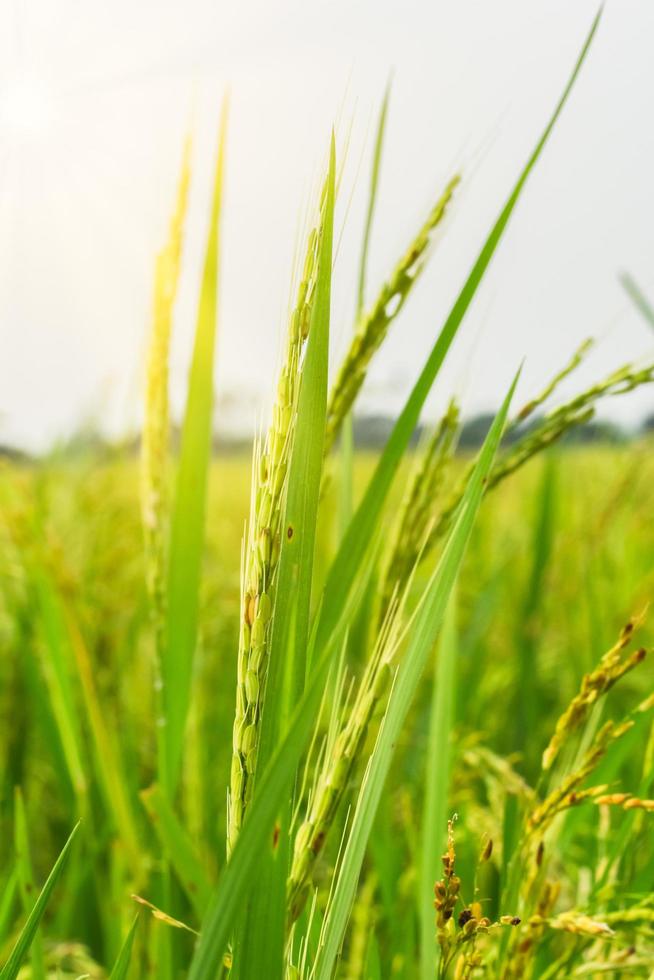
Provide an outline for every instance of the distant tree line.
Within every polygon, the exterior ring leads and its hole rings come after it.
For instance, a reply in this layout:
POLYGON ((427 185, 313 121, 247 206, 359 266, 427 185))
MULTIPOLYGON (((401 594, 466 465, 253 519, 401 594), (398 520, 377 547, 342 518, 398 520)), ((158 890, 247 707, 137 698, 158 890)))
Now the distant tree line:
MULTIPOLYGON (((654 414, 646 417, 636 431, 628 432, 616 423, 608 421, 593 419, 583 425, 573 428, 561 441, 566 444, 586 444, 593 443, 616 444, 623 443, 636 436, 654 431, 654 414)), ((391 433, 394 423, 393 417, 382 415, 355 417, 354 426, 355 443, 359 448, 376 449, 383 446, 391 433)), ((471 451, 481 446, 489 430, 494 418, 493 413, 482 413, 465 420, 462 424, 458 440, 458 446, 461 451, 471 451)), ((540 420, 536 415, 533 420, 519 427, 507 436, 507 443, 516 441, 538 425, 540 420)), ((424 431, 424 426, 418 426, 413 438, 414 445, 419 443, 424 431)))
MULTIPOLYGON (((87 457, 112 457, 137 454, 140 446, 140 437, 134 436, 119 440, 107 440, 98 430, 85 426, 53 448, 48 454, 66 458, 87 457)), ((633 438, 654 432, 654 414, 649 414, 637 429, 629 432, 614 422, 595 419, 573 429, 562 439, 562 443, 569 445, 592 444, 618 444, 627 442, 633 438)), ((358 449, 379 450, 386 444, 395 423, 394 417, 382 414, 355 416, 354 423, 354 438, 358 449)), ((494 417, 491 413, 481 413, 463 421, 457 445, 462 452, 473 451, 482 444, 494 417)), ((225 433, 217 433, 213 439, 214 453, 251 452, 252 439, 241 436, 236 437, 225 433)), ((33 457, 28 453, 13 446, 0 443, 0 457, 18 462, 29 462, 33 457)), ((538 424, 539 418, 534 419, 510 433, 506 438, 509 443, 521 437, 538 424)), ((171 448, 174 453, 179 445, 180 429, 173 426, 171 433, 171 448)), ((419 424, 413 436, 412 445, 418 445, 427 427, 419 424)))

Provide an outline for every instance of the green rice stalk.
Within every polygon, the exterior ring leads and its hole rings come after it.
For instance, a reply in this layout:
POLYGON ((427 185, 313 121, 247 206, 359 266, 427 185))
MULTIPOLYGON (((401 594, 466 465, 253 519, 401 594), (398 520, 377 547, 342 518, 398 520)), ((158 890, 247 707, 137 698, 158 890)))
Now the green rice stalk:
MULTIPOLYGON (((384 604, 384 615, 378 641, 371 657, 367 663, 356 696, 339 733, 333 740, 318 777, 306 818, 297 832, 288 884, 289 914, 292 921, 298 916, 306 900, 312 869, 323 848, 327 834, 342 800, 356 761, 360 754, 370 722, 378 705, 388 691, 394 668, 394 660, 397 647, 397 626, 392 626, 398 612, 393 608, 393 596, 389 595, 384 604)), ((412 501, 417 506, 427 504, 427 500, 422 500, 423 472, 430 469, 433 474, 440 473, 449 454, 457 416, 456 408, 452 405, 425 453, 424 464, 409 492, 403 513, 410 512, 412 501)), ((398 534, 397 543, 397 561, 401 558, 402 541, 398 534)), ((409 581, 411 568, 403 579, 405 585, 409 581)))
POLYGON ((548 400, 562 382, 577 369, 591 349, 594 343, 593 338, 588 338, 583 341, 570 360, 548 383, 540 393, 525 404, 506 429, 508 434, 521 424, 548 400))
POLYGON ((459 422, 459 408, 453 399, 435 428, 418 460, 404 495, 390 540, 383 559, 380 579, 381 615, 384 615, 396 583, 406 583, 424 542, 425 530, 431 521, 435 502, 444 485, 448 467, 454 453, 459 422))
POLYGON ((108 811, 112 813, 118 835, 128 854, 132 872, 137 880, 142 869, 143 851, 137 822, 129 791, 119 746, 104 713, 94 674, 93 663, 78 622, 73 615, 70 605, 62 597, 60 601, 62 626, 68 635, 61 638, 69 646, 77 671, 85 709, 94 745, 97 772, 108 811))
POLYGON ((618 724, 611 720, 605 723, 596 735, 591 745, 582 758, 581 765, 564 778, 558 786, 527 816, 527 840, 536 833, 543 834, 558 814, 586 800, 604 793, 606 787, 593 787, 587 790, 577 789, 591 774, 605 755, 612 743, 616 741, 632 728, 634 723, 630 718, 618 724))
POLYGON ((376 873, 370 872, 360 890, 359 895, 353 909, 348 954, 343 969, 344 980, 367 980, 366 969, 370 940, 373 934, 377 915, 377 910, 375 904, 375 895, 378 885, 376 873))
POLYGON ((295 430, 295 415, 303 367, 303 356, 309 331, 315 294, 319 245, 326 197, 326 184, 321 195, 319 218, 308 237, 302 274, 290 320, 282 369, 279 378, 271 424, 262 445, 255 447, 251 512, 242 576, 241 624, 238 655, 236 704, 233 728, 233 748, 228 810, 227 851, 231 853, 241 827, 247 805, 251 797, 260 735, 261 703, 267 675, 269 634, 275 594, 275 581, 280 549, 280 528, 287 484, 287 474, 295 430))
POLYGON ((35 563, 30 570, 31 585, 34 590, 44 643, 43 673, 71 784, 77 798, 78 813, 85 816, 88 812, 88 779, 86 773, 86 756, 71 666, 70 652, 61 603, 48 574, 43 566, 35 563))
MULTIPOLYGON (((17 787, 14 794, 14 832, 15 860, 18 877, 19 892, 24 913, 29 914, 34 899, 35 889, 25 809, 21 790, 17 787)), ((41 932, 37 929, 31 947, 31 974, 32 980, 45 980, 46 972, 41 932)))
MULTIPOLYGON (((377 197, 382 152, 390 92, 390 81, 385 92, 378 120, 369 189, 368 200, 359 268, 356 314, 355 323, 361 318, 365 302, 366 281, 369 247, 377 197)), ((354 442, 352 413, 348 412, 343 419, 341 430, 340 458, 339 531, 343 534, 351 519, 353 508, 353 468, 354 442)))
POLYGON ((127 980, 136 930, 140 916, 137 913, 125 938, 117 959, 109 976, 109 980, 127 980))
MULTIPOLYGON (((534 905, 540 902, 546 888, 544 879, 543 840, 559 815, 583 803, 596 803, 607 798, 608 787, 603 785, 582 789, 582 785, 592 774, 614 743, 632 729, 638 715, 654 708, 654 695, 650 695, 621 721, 608 720, 581 749, 579 762, 572 762, 572 768, 562 767, 554 785, 543 800, 531 806, 526 815, 522 835, 510 863, 505 891, 505 899, 519 905, 525 917, 534 911, 534 905)), ((645 651, 640 649, 626 659, 621 654, 632 638, 633 622, 621 632, 617 643, 602 659, 597 669, 585 677, 579 692, 561 717, 554 736, 543 756, 543 773, 549 768, 564 747, 588 721, 590 710, 621 676, 645 659, 645 651)), ((509 966, 518 955, 519 943, 507 941, 502 950, 506 978, 520 975, 510 971, 509 966)), ((551 833, 548 846, 552 846, 551 833)))
MULTIPOLYGON (((638 812, 640 808, 636 807, 623 822, 617 833, 612 839, 611 853, 607 858, 603 872, 597 878, 595 884, 595 894, 599 893, 609 880, 618 874, 620 864, 629 853, 632 836, 640 830, 644 814, 638 812)), ((644 752, 640 778, 637 790, 637 798, 643 798, 652 795, 654 788, 654 724, 651 724, 644 752)), ((651 704, 647 698, 639 707, 641 712, 649 711, 651 704)))
MULTIPOLYGON (((141 451, 141 506, 144 541, 146 585, 150 604, 149 610, 154 642, 153 664, 155 695, 157 754, 159 778, 164 786, 170 783, 165 683, 166 679, 168 596, 168 544, 170 517, 170 502, 168 492, 168 473, 170 430, 169 407, 169 359, 173 314, 181 267, 182 239, 190 179, 190 140, 186 141, 178 183, 176 206, 170 223, 167 242, 156 258, 151 334, 147 357, 144 418, 141 451)), ((158 968, 163 978, 172 976, 169 936, 162 932, 156 955, 158 968)), ((162 878, 165 902, 169 899, 170 875, 164 867, 162 878)))
POLYGON ((370 361, 383 342, 391 325, 402 308, 425 263, 425 254, 436 230, 444 218, 460 178, 456 176, 451 179, 442 195, 434 206, 418 234, 385 283, 371 309, 360 316, 351 345, 341 364, 329 398, 324 451, 327 456, 333 446, 342 424, 351 409, 363 383, 370 361))
POLYGON ((368 201, 359 268, 357 299, 357 318, 362 315, 365 302, 367 263, 371 233, 376 202, 384 137, 390 94, 390 80, 383 98, 377 126, 369 190, 368 201))
MULTIPOLYGON (((436 934, 439 952, 437 975, 439 980, 443 980, 450 975, 450 966, 454 966, 455 980, 470 980, 487 966, 478 943, 490 933, 509 927, 520 926, 520 919, 513 915, 502 915, 494 922, 484 914, 482 903, 477 900, 476 876, 479 868, 489 860, 493 849, 492 840, 486 839, 478 860, 472 891, 464 890, 475 899, 468 904, 463 897, 464 889, 456 868, 456 853, 454 837, 454 819, 447 821, 448 832, 446 849, 442 856, 442 876, 433 886, 436 934), (459 904, 463 906, 457 915, 457 908, 459 904)), ((433 964, 430 976, 435 976, 433 964)))
POLYGON ((425 786, 422 819, 420 856, 417 893, 420 918, 420 975, 423 980, 432 980, 436 967, 438 949, 434 927, 432 901, 434 882, 438 876, 439 856, 443 844, 441 828, 446 828, 452 761, 451 733, 454 727, 459 651, 456 617, 456 586, 453 591, 446 611, 438 647, 432 688, 425 770, 425 786))
POLYGON ((153 618, 159 649, 164 628, 165 583, 166 479, 170 432, 168 390, 169 355, 173 313, 180 273, 183 228, 186 212, 190 179, 190 141, 186 142, 178 185, 176 206, 170 224, 167 242, 156 258, 153 302, 153 320, 147 360, 144 422, 141 455, 141 506, 145 541, 147 582, 153 609, 153 618))
MULTIPOLYGON (((382 614, 395 585, 402 586, 424 543, 425 529, 438 513, 438 506, 449 464, 455 452, 459 413, 456 403, 453 399, 446 412, 436 427, 418 464, 415 468, 401 505, 399 517, 382 565, 380 610, 382 614)), ((529 417, 548 399, 562 381, 576 369, 592 345, 592 341, 587 340, 580 346, 571 359, 550 381, 540 393, 525 404, 507 427, 507 433, 512 432, 529 417)), ((434 547, 440 536, 444 533, 460 499, 463 481, 450 496, 434 525, 425 555, 434 547)), ((493 474, 501 472, 502 456, 494 464, 488 488, 500 482, 493 474)), ((539 448, 526 454, 520 465, 555 440, 544 439, 538 444, 539 448)), ((556 439, 562 434, 557 431, 556 439)))
POLYGON ((598 699, 608 692, 624 675, 641 663, 647 653, 642 647, 624 658, 623 653, 633 639, 634 632, 642 622, 642 617, 628 622, 622 630, 617 642, 601 659, 597 667, 592 671, 584 675, 579 691, 557 722, 554 733, 542 757, 542 770, 549 770, 563 747, 574 733, 583 725, 598 699))
POLYGON ((540 741, 534 729, 533 718, 537 716, 542 698, 540 674, 542 669, 540 652, 543 612, 543 604, 548 594, 548 573, 555 539, 557 500, 556 458, 550 457, 543 466, 534 502, 534 510, 530 520, 532 526, 530 543, 527 548, 530 566, 521 595, 515 596, 516 614, 514 626, 514 645, 517 657, 512 705, 508 712, 513 719, 513 744, 521 746, 523 772, 530 776, 539 768, 540 741))
POLYGON ((0 940, 4 942, 10 927, 13 917, 14 907, 19 890, 18 875, 18 870, 14 864, 14 868, 10 872, 3 883, 2 897, 0 899, 0 940))
POLYGON ((631 392, 642 385, 654 383, 654 363, 650 363, 641 368, 629 364, 622 367, 560 406, 547 413, 540 423, 532 431, 527 433, 498 461, 489 481, 489 488, 495 486, 540 451, 559 439, 573 428, 587 422, 594 416, 597 403, 604 398, 622 395, 631 392))
POLYGON ((499 755, 487 746, 483 744, 476 744, 476 737, 471 746, 465 746, 461 754, 458 758, 458 764, 470 768, 476 776, 483 775, 489 782, 493 782, 507 794, 513 795, 526 804, 532 804, 535 796, 534 791, 512 764, 511 759, 499 755))
POLYGON ((328 751, 316 779, 307 808, 306 817, 299 827, 295 836, 291 866, 287 886, 289 921, 295 921, 303 908, 309 893, 311 876, 315 863, 321 852, 358 760, 375 709, 384 692, 388 692, 394 673, 394 663, 400 636, 400 609, 391 603, 372 655, 367 664, 355 698, 351 706, 347 706, 346 719, 328 751))
POLYGON ((651 302, 631 275, 625 272, 619 276, 619 280, 625 291, 633 303, 650 327, 654 328, 654 307, 651 302))
POLYGON ((560 885, 556 883, 545 881, 540 890, 535 907, 534 921, 528 921, 526 929, 522 929, 511 945, 511 950, 506 964, 500 973, 502 980, 522 980, 526 977, 533 975, 533 961, 546 930, 543 924, 552 913, 560 891, 560 885))
POLYGON ((71 847, 80 826, 78 822, 70 834, 33 906, 4 966, 0 972, 0 980, 16 980, 22 963, 34 940, 47 905, 56 884, 63 870, 71 847))
POLYGON ((163 789, 172 797, 178 785, 184 749, 198 636, 201 572, 205 549, 205 532, 214 401, 214 360, 217 331, 223 178, 229 103, 225 97, 220 116, 209 216, 192 354, 189 370, 178 463, 171 509, 167 575, 165 641, 161 660, 161 713, 158 719, 161 732, 159 763, 159 778, 163 789))
POLYGON ((162 845, 163 851, 172 866, 192 905, 199 919, 203 916, 209 901, 212 885, 210 877, 187 831, 180 823, 169 801, 159 786, 155 785, 141 793, 141 799, 150 819, 152 825, 162 845))
MULTIPOLYGON (((629 363, 545 415, 542 420, 499 456, 494 465, 488 481, 487 490, 493 489, 537 455, 556 442, 573 429, 586 423, 594 417, 597 403, 604 398, 626 394, 645 384, 654 383, 654 363, 639 369, 629 363)), ((424 552, 426 557, 446 532, 456 512, 461 496, 461 488, 465 482, 465 477, 453 492, 434 523, 429 540, 424 552)))
MULTIPOLYGON (((577 791, 576 787, 588 777, 606 753, 613 742, 620 738, 635 725, 635 715, 654 709, 654 694, 642 701, 622 722, 607 721, 597 734, 590 746, 586 751, 578 768, 564 778, 545 800, 530 813, 527 820, 527 831, 528 835, 537 829, 541 834, 559 812, 586 801, 601 805, 621 805, 627 810, 637 809, 651 810, 650 801, 634 797, 629 793, 606 793, 607 786, 596 786, 583 791, 577 791)), ((645 650, 638 650, 634 656, 632 666, 643 662, 645 650)))
MULTIPOLYGON (((591 710, 618 680, 645 660, 648 651, 640 647, 627 657, 623 657, 623 651, 632 639, 634 628, 640 622, 631 620, 623 629, 617 642, 602 658, 597 668, 583 678, 581 688, 557 723, 555 732, 543 755, 542 768, 545 773, 582 726, 588 722, 591 710)), ((573 771, 565 774, 544 801, 531 810, 526 821, 527 838, 537 829, 541 834, 558 813, 585 799, 576 789, 593 771, 612 743, 632 728, 637 716, 654 708, 654 695, 650 695, 637 705, 621 722, 607 721, 597 733, 587 747, 582 746, 583 754, 580 762, 573 771)), ((604 789, 595 787, 586 794, 592 798, 604 794, 604 789)))
MULTIPOLYGON (((368 255, 374 216, 377 202, 380 170, 390 92, 390 79, 384 95, 378 119, 369 187, 363 238, 360 256, 356 312, 354 329, 363 313, 365 302, 368 255)), ((342 422, 339 451, 339 477, 338 532, 340 538, 344 535, 352 518, 354 507, 354 434, 352 412, 346 414, 342 422)), ((331 705, 326 750, 330 750, 341 724, 343 685, 348 647, 356 642, 349 630, 342 644, 338 668, 331 672, 326 693, 328 701, 331 705)), ((307 759, 305 773, 309 772, 311 760, 307 759)), ((323 489, 327 473, 323 477, 323 489)), ((303 800, 302 794, 297 799, 303 800)))
MULTIPOLYGON (((360 755, 370 722, 378 705, 388 692, 394 669, 394 662, 397 649, 397 614, 390 595, 385 602, 382 628, 372 656, 367 663, 355 699, 338 736, 335 738, 318 777, 306 817, 297 832, 288 884, 289 917, 293 922, 300 913, 306 900, 312 871, 316 861, 322 851, 327 835, 343 797, 356 762, 360 755)), ((418 506, 427 505, 428 499, 422 499, 423 473, 430 470, 434 475, 440 473, 450 452, 457 414, 454 405, 450 407, 425 455, 425 466, 421 467, 415 482, 410 488, 404 512, 409 514, 412 500, 418 506)), ((403 581, 405 589, 411 573, 410 567, 403 581)), ((402 543, 398 536, 397 543, 399 553, 402 543)), ((420 553, 419 545, 416 554, 420 553)))
MULTIPOLYGON (((165 643, 166 601, 166 544, 168 529, 167 473, 170 435, 168 382, 170 345, 173 313, 181 267, 182 235, 187 206, 190 177, 190 140, 186 141, 178 184, 176 206, 170 223, 167 242, 156 258, 151 335, 147 358, 144 420, 141 451, 141 506, 145 553, 146 582, 150 600, 150 611, 154 634, 156 683, 158 719, 163 716, 162 690, 163 682, 161 665, 165 643)), ((157 725, 158 739, 163 740, 162 725, 157 725)), ((160 757, 165 752, 160 745, 160 757)))
MULTIPOLYGON (((317 520, 323 464, 323 443, 327 398, 332 266, 333 222, 336 180, 335 138, 332 132, 325 200, 318 243, 316 282, 308 337, 296 407, 292 449, 289 461, 279 560, 276 573, 274 614, 271 623, 269 640, 270 662, 266 680, 258 749, 258 765, 263 772, 267 770, 311 674, 309 636, 317 520)), ((274 842, 260 860, 259 879, 248 908, 247 924, 235 951, 241 980, 257 980, 264 975, 281 980, 284 968, 286 888, 294 791, 290 789, 278 813, 274 842)))

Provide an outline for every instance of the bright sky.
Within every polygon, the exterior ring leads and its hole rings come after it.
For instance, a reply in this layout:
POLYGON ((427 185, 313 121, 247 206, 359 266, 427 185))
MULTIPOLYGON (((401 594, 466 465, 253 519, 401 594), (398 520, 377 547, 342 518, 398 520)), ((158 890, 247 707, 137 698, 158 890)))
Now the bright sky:
MULTIPOLYGON (((169 220, 184 134, 191 123, 194 134, 193 186, 172 365, 173 402, 179 411, 189 362, 220 100, 229 86, 230 100, 217 380, 227 422, 237 413, 245 428, 261 417, 273 386, 300 218, 315 189, 334 120, 341 159, 347 147, 338 227, 345 225, 336 263, 333 314, 334 359, 343 351, 351 327, 357 264, 376 114, 390 71, 393 83, 369 275, 369 294, 390 270, 453 171, 461 167, 465 182, 429 265, 376 363, 361 404, 366 409, 397 411, 518 171, 560 94, 596 10, 596 0, 358 0, 266 0, 228 4, 210 0, 112 0, 0 0, 0 440, 39 449, 92 416, 109 432, 122 433, 138 424, 155 252, 169 220)), ((600 30, 575 92, 529 185, 433 397, 431 414, 457 391, 468 413, 496 406, 519 362, 526 357, 522 386, 524 396, 541 386, 589 333, 600 341, 577 383, 589 382, 629 359, 654 355, 654 335, 645 327, 616 280, 619 271, 627 268, 654 299, 654 4, 649 0, 608 0, 600 30)), ((628 423, 654 409, 654 393, 644 392, 613 404, 612 414, 628 423)))

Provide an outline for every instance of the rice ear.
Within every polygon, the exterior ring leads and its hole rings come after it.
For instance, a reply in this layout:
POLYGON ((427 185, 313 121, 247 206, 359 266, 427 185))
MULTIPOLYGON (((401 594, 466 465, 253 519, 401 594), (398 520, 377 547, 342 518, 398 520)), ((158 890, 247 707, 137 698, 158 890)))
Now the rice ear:
POLYGON ((319 249, 324 211, 325 193, 323 187, 317 222, 308 235, 301 278, 289 320, 283 364, 279 375, 271 422, 263 443, 255 443, 250 519, 242 575, 241 618, 238 655, 236 704, 233 728, 233 747, 228 808, 227 850, 229 855, 234 846, 251 796, 259 743, 261 712, 267 676, 270 625, 274 607, 276 578, 281 542, 280 538, 288 471, 295 431, 297 402, 303 370, 303 357, 310 326, 315 296, 319 249))
POLYGON ((425 264, 427 251, 436 230, 443 221, 461 177, 457 175, 451 179, 415 238, 380 291, 376 300, 368 311, 360 314, 353 339, 339 369, 329 397, 324 452, 328 454, 333 446, 344 420, 348 414, 363 384, 370 361, 383 342, 392 324, 398 315, 425 264))

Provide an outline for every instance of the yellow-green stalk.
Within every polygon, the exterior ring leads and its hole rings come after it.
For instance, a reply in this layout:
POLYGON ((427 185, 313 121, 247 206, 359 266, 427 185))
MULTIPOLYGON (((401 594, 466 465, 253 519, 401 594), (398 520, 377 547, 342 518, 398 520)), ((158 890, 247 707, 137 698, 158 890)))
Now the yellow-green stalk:
POLYGON ((375 709, 384 692, 389 689, 394 673, 394 660, 399 641, 401 624, 400 609, 391 604, 372 655, 366 666, 359 688, 351 706, 346 705, 345 718, 340 731, 330 745, 316 779, 307 808, 306 815, 295 836, 291 866, 287 886, 288 915, 291 922, 297 919, 307 899, 313 867, 322 850, 351 775, 360 756, 363 743, 375 709))
MULTIPOLYGON (((654 364, 648 364, 640 369, 628 364, 608 376, 549 412, 536 424, 496 458, 488 480, 487 491, 496 487, 530 460, 556 442, 570 431, 585 424, 594 417, 597 403, 601 399, 627 393, 643 385, 654 382, 654 364)), ((447 532, 456 514, 469 473, 465 472, 461 480, 452 490, 445 504, 439 510, 423 553, 428 555, 447 532)), ((526 405, 506 431, 516 431, 518 419, 523 422, 542 401, 542 395, 526 405)), ((556 377, 560 379, 570 373, 569 367, 556 377)), ((549 385, 545 392, 553 390, 549 385)))
POLYGON ((352 912, 352 921, 347 959, 344 965, 344 974, 345 980, 365 980, 367 959, 371 937, 374 933, 374 929, 377 913, 375 902, 375 895, 378 884, 377 875, 372 871, 364 882, 352 912))
POLYGON ((262 700, 267 676, 269 627, 273 612, 275 580, 280 548, 280 524, 283 512, 288 468, 294 436, 296 407, 302 372, 303 356, 309 331, 316 284, 317 267, 326 185, 321 196, 319 218, 308 237, 301 280, 291 314, 282 369, 279 378, 271 423, 264 441, 255 448, 250 522, 244 553, 242 576, 241 621, 238 658, 236 704, 233 728, 233 748, 228 810, 227 849, 229 854, 236 841, 252 791, 259 741, 262 700))
POLYGON ((329 398, 328 405, 324 447, 325 454, 329 453, 335 441, 343 421, 349 413, 363 383, 370 361, 386 337, 389 327, 400 311, 424 265, 425 254, 436 230, 443 219, 460 179, 458 175, 451 179, 443 193, 432 209, 421 229, 381 290, 373 306, 366 312, 360 314, 353 340, 342 362, 329 398))
POLYGON ((156 669, 159 673, 159 660, 164 640, 165 618, 165 547, 167 512, 166 491, 169 442, 169 403, 168 389, 169 355, 173 312, 180 272, 183 229, 186 211, 190 178, 190 141, 186 142, 178 185, 176 205, 169 227, 168 239, 156 258, 153 298, 153 318, 147 358, 144 419, 141 452, 141 505, 145 544, 146 579, 151 605, 151 615, 155 637, 156 669))
POLYGON ((602 658, 594 670, 584 675, 580 689, 566 710, 557 721, 555 731, 542 757, 542 770, 550 769, 561 749, 573 733, 581 727, 597 700, 607 692, 625 674, 642 662, 647 652, 641 648, 624 657, 623 653, 632 640, 634 632, 643 619, 637 619, 628 622, 622 630, 617 642, 602 658))
POLYGON ((453 399, 435 429, 419 459, 406 490, 392 534, 383 559, 380 590, 380 617, 384 616, 394 589, 407 581, 424 541, 425 531, 433 517, 434 509, 445 480, 449 463, 454 452, 459 422, 459 408, 453 399))
MULTIPOLYGON (((169 444, 169 356, 173 312, 180 272, 183 228, 186 211, 190 178, 190 141, 186 141, 178 184, 176 206, 170 223, 167 241, 156 259, 153 301, 153 319, 147 359, 144 419, 141 452, 141 505, 144 534, 146 582, 150 604, 150 615, 153 632, 157 755, 159 778, 165 785, 167 778, 163 668, 166 638, 166 596, 167 574, 166 544, 168 531, 167 471, 169 444)), ((163 978, 172 976, 170 937, 162 931, 155 939, 157 966, 163 978)), ((170 873, 165 868, 163 878, 165 899, 170 895, 170 873)))

